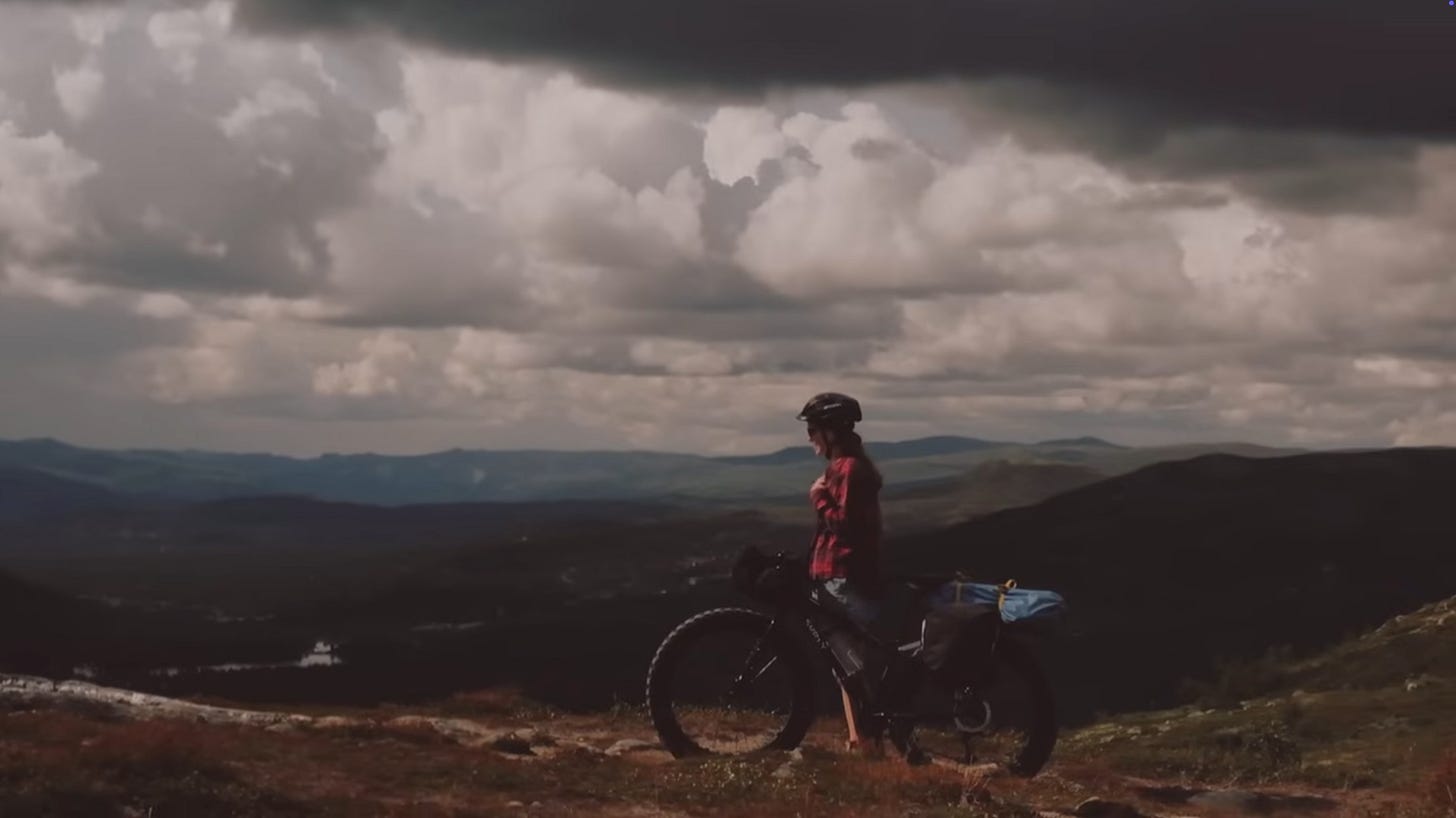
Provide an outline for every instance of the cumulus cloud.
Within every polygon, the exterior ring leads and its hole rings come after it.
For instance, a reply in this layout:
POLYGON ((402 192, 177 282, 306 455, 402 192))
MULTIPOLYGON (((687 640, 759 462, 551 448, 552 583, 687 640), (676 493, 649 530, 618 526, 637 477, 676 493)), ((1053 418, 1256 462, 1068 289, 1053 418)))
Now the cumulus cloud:
MULTIPOLYGON (((82 440, 282 448, 378 448, 382 429, 394 450, 471 445, 627 446, 744 452, 798 441, 791 414, 810 392, 850 390, 869 406, 874 439, 950 431, 1013 439, 1093 433, 1137 443, 1211 436, 1324 445, 1437 440, 1449 431, 1456 299, 1456 154, 1412 118, 1370 128, 1318 100, 1280 115, 1267 97, 1243 95, 1242 113, 1197 93, 1174 105, 1148 89, 1170 77, 1104 82, 1087 94, 1051 70, 969 81, 1006 63, 956 64, 933 80, 852 90, 854 81, 921 76, 923 66, 850 76, 832 64, 772 78, 841 84, 722 97, 712 87, 750 88, 768 80, 706 53, 696 90, 662 94, 651 52, 637 63, 609 49, 499 48, 465 35, 499 10, 479 9, 452 43, 492 59, 420 49, 373 25, 348 38, 308 37, 293 25, 333 8, 325 28, 406 20, 392 5, 215 3, 147 6, 0 4, 0 325, 41 352, 0 354, 2 434, 78 434, 82 440), (85 400, 127 416, 113 434, 85 400), (290 36, 252 37, 262 13, 290 36), (594 85, 600 76, 636 77, 635 85, 594 85)), ((790 32, 803 5, 786 5, 778 22, 790 32)))
POLYGON ((761 107, 739 106, 725 106, 718 109, 705 124, 703 159, 709 173, 714 180, 724 185, 733 186, 745 177, 759 183, 759 167, 766 161, 780 159, 788 151, 789 141, 780 128, 773 113, 761 107))
POLYGON ((104 77, 93 61, 88 61, 56 73, 55 78, 55 87, 56 93, 66 114, 74 120, 81 120, 88 116, 95 106, 104 85, 104 77))
POLYGON ((0 9, 5 21, 0 71, 6 86, 22 95, 24 114, 6 125, 17 139, 39 140, 52 133, 91 169, 77 184, 76 206, 60 220, 76 239, 51 250, 43 262, 56 273, 108 286, 226 292, 264 291, 297 296, 318 286, 328 254, 315 226, 320 217, 355 200, 380 153, 368 127, 373 117, 345 95, 328 93, 316 70, 298 58, 296 44, 229 40, 231 4, 213 3, 196 9, 132 6, 99 20, 94 10, 67 12, 8 5, 0 9))
POLYGON ((98 170, 98 163, 74 150, 51 130, 31 137, 20 133, 13 121, 0 121, 0 178, 5 181, 0 187, 0 247, 8 248, 27 259, 33 260, 53 251, 76 236, 75 219, 82 202, 75 189, 98 170))
POLYGON ((397 335, 386 332, 360 342, 360 359, 351 362, 327 364, 316 368, 313 375, 314 392, 325 395, 347 395, 357 397, 368 397, 380 394, 397 394, 400 390, 399 370, 411 367, 419 359, 415 348, 397 335))
POLYGON ((1408 417, 1392 421, 1387 428, 1393 436, 1393 443, 1398 446, 1428 446, 1432 445, 1449 446, 1456 437, 1456 410, 1443 410, 1433 401, 1423 405, 1420 411, 1408 417))

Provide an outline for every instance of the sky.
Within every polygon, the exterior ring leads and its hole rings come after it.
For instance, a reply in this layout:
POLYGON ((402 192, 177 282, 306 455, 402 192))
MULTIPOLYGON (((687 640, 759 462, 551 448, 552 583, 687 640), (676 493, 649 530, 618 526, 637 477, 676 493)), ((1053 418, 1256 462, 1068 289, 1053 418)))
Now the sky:
POLYGON ((796 411, 814 392, 840 390, 861 399, 870 441, 953 434, 1022 441, 1093 434, 1130 445, 1233 440, 1308 447, 1456 445, 1456 11, 1442 0, 904 0, 532 0, 246 0, 202 2, 0 2, 0 438, 53 437, 85 445, 281 452, 421 452, 452 448, 646 449, 740 455, 804 442, 796 411))

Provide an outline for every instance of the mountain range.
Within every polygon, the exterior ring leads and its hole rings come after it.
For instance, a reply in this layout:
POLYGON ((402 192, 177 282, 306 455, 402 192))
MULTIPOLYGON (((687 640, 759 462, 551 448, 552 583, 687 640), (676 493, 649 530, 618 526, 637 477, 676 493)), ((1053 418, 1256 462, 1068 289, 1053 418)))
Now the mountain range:
MULTIPOLYGON (((49 493, 70 496, 59 508, 106 505, 108 498, 97 490, 153 502, 188 502, 261 495, 299 495, 324 500, 381 505, 559 500, 682 500, 702 502, 741 503, 799 496, 823 465, 808 447, 794 447, 763 455, 720 457, 640 451, 448 451, 421 455, 333 454, 312 458, 191 451, 90 449, 47 439, 0 442, 0 515, 17 513, 3 495, 26 491, 26 482, 49 481, 49 493)), ((1075 464, 1105 475, 1120 474, 1151 463, 1214 451, 1261 458, 1295 451, 1237 443, 1133 448, 1118 446, 1093 437, 1025 444, 941 436, 906 441, 869 443, 870 454, 885 465, 889 489, 961 479, 978 465, 995 461, 1075 464)))
MULTIPOLYGON (((514 684, 551 700, 584 705, 638 696, 643 669, 658 641, 678 620, 710 606, 742 604, 726 577, 744 544, 802 554, 813 526, 802 502, 726 505, 573 500, 380 507, 296 497, 266 497, 105 507, 108 496, 75 495, 102 508, 0 523, 0 568, 67 593, 111 600, 116 614, 146 604, 174 612, 164 647, 147 634, 89 643, 136 671, 126 684, 161 685, 145 670, 181 652, 204 664, 236 660, 239 651, 262 662, 288 658, 320 637, 339 642, 343 667, 289 671, 181 676, 164 681, 176 693, 222 692, 235 697, 350 697, 359 701, 442 694, 471 685, 514 684)), ((1456 530, 1445 488, 1456 467, 1456 449, 1397 449, 1255 457, 1209 453, 1107 476, 1081 462, 987 460, 953 478, 887 489, 885 554, 895 572, 967 572, 972 578, 1059 590, 1073 606, 1072 635, 1047 651, 1068 718, 1174 704, 1186 682, 1283 644, 1296 652, 1320 648, 1399 613, 1456 593, 1450 553, 1456 530)), ((1095 462, 1130 464, 1150 451, 1104 448, 1095 462)), ((84 641, 72 641, 66 656, 80 663, 84 641)), ((8 610, 13 622, 34 619, 24 610, 8 610)), ((882 456, 887 472, 900 462, 882 456)))

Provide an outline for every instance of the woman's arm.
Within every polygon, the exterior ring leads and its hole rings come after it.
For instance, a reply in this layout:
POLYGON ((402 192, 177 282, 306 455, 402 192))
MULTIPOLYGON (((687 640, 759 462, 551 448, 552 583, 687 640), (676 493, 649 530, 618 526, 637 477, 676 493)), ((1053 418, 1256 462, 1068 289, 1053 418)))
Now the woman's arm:
POLYGON ((870 501, 869 490, 865 484, 868 473, 863 465, 853 458, 844 458, 838 468, 837 479, 831 479, 828 484, 828 490, 821 503, 816 500, 816 508, 822 516, 828 528, 836 534, 842 536, 847 527, 863 516, 863 505, 870 501))

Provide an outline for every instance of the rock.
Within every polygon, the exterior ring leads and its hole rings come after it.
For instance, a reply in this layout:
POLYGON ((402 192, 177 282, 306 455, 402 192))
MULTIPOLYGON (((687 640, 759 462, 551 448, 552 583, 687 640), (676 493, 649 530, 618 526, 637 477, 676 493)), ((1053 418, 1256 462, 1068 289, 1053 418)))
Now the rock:
POLYGON ((353 718, 338 716, 325 716, 313 720, 312 726, 318 729, 329 730, 347 729, 357 727, 363 723, 360 720, 353 718))
POLYGON ((1078 804, 1073 811, 1073 815, 1083 818, 1141 818, 1141 813, 1134 807, 1128 804, 1107 800, 1097 797, 1091 797, 1078 804))
POLYGON ((1139 797, 1156 801, 1165 804, 1185 804, 1190 797, 1207 791, 1176 785, 1153 785, 1149 786, 1139 786, 1133 788, 1139 797))
POLYGON ((657 743, 636 739, 621 739, 606 749, 606 756, 617 757, 630 753, 645 750, 652 750, 660 748, 657 743))
POLYGON ((1215 810, 1249 813, 1260 813, 1269 811, 1270 801, 1268 797, 1260 793, 1238 790, 1222 790, 1220 791, 1210 791, 1194 795, 1187 800, 1189 804, 1215 810))
POLYGON ((788 760, 774 771, 771 775, 777 779, 786 779, 790 777, 794 774, 796 768, 802 766, 805 760, 804 754, 801 749, 797 748, 788 754, 788 760))
POLYGON ((522 802, 517 800, 513 800, 506 803, 507 808, 524 808, 526 805, 522 802))

